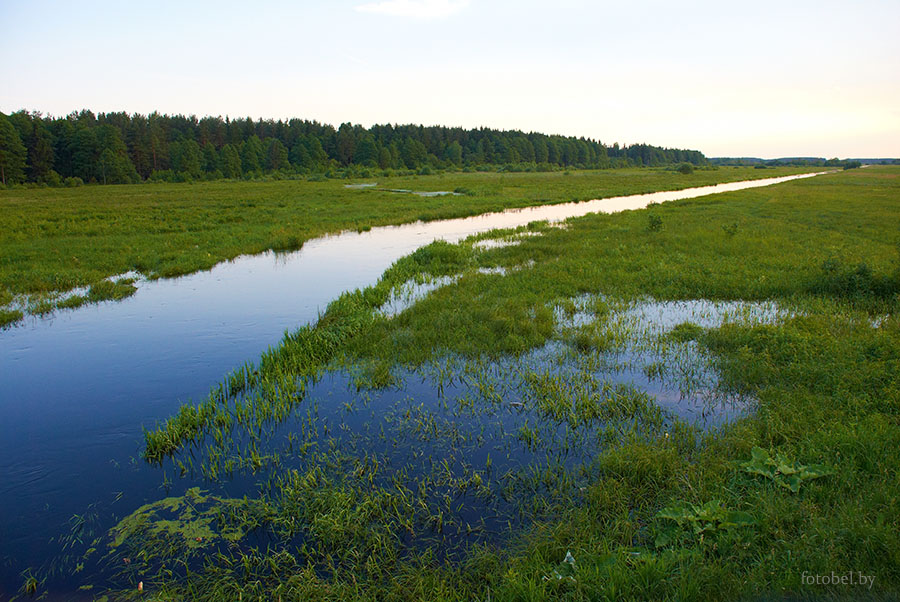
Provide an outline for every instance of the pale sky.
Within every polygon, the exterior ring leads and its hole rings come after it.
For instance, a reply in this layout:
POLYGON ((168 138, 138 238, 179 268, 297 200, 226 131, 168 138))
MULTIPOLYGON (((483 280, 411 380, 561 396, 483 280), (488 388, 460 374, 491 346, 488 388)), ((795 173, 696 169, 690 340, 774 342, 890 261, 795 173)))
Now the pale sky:
POLYGON ((35 110, 59 116, 80 110, 283 118, 298 117, 328 123, 401 123, 509 129, 589 137, 608 143, 641 143, 700 150, 708 156, 749 156, 900 157, 900 0, 662 1, 398 0, 260 1, 252 3, 191 1, 0 1, 0 111, 35 110))

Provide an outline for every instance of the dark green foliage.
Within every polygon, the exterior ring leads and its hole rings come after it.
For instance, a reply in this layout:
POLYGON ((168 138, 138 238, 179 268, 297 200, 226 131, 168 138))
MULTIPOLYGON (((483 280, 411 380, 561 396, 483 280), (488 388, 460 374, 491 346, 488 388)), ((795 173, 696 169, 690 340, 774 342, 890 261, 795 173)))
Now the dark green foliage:
POLYGON ((730 237, 734 236, 738 233, 739 226, 738 222, 731 222, 733 223, 723 224, 722 226, 723 232, 730 237))
POLYGON ((255 172, 259 172, 264 164, 264 152, 261 140, 255 134, 243 142, 240 153, 241 159, 241 169, 244 174, 249 174, 255 172))
POLYGON ((223 172, 226 178, 240 178, 242 174, 242 167, 241 158, 236 148, 230 144, 226 144, 222 150, 222 160, 223 172))
POLYGON ((203 166, 207 161, 203 152, 197 143, 193 140, 184 140, 179 142, 175 142, 170 145, 170 161, 174 172, 183 174, 192 178, 199 178, 203 172, 203 166))
POLYGON ((25 175, 26 155, 26 149, 22 142, 18 133, 6 115, 0 113, 0 182, 4 185, 17 183, 22 181, 25 175))
POLYGON ((829 295, 846 300, 865 303, 891 300, 900 293, 900 261, 893 273, 876 273, 866 262, 862 262, 855 266, 846 265, 836 258, 830 258, 822 264, 821 272, 810 288, 812 292, 829 295))
POLYGON ((273 138, 269 138, 266 152, 266 162, 265 166, 267 171, 277 171, 289 168, 290 166, 288 154, 288 150, 280 140, 273 138))
POLYGON ((203 145, 202 152, 202 165, 204 172, 209 173, 219 172, 222 173, 222 168, 221 159, 215 146, 211 142, 207 142, 203 145))
POLYGON ((120 131, 112 125, 102 125, 97 128, 97 147, 99 155, 96 161, 96 173, 98 182, 106 184, 118 184, 137 183, 140 179, 128 154, 126 146, 121 138, 120 131))
POLYGON ((677 544, 683 546, 700 541, 703 536, 715 538, 723 532, 755 526, 756 522, 752 515, 744 512, 725 509, 721 501, 713 500, 702 505, 688 504, 664 508, 656 514, 657 521, 662 523, 658 528, 655 543, 656 548, 677 544))
POLYGON ((741 464, 741 468, 748 473, 764 476, 779 485, 786 488, 795 493, 799 492, 801 484, 806 481, 834 474, 834 470, 830 467, 822 465, 804 465, 789 460, 779 453, 772 456, 762 448, 754 447, 752 451, 752 459, 741 464))
MULTIPOLYGON (((60 119, 20 110, 8 117, 21 146, 11 142, 1 142, 16 150, 5 160, 4 171, 10 171, 9 182, 44 182, 52 170, 62 178, 79 177, 85 182, 123 183, 152 178, 158 181, 191 181, 201 178, 253 178, 280 172, 307 173, 345 167, 422 170, 495 169, 500 166, 509 171, 545 171, 565 167, 602 169, 613 167, 684 165, 706 165, 706 159, 700 152, 639 145, 608 148, 598 141, 515 131, 437 127, 377 125, 367 129, 346 122, 336 130, 332 126, 296 119, 285 121, 185 117, 181 115, 102 113, 97 115, 85 110, 60 119)), ((0 140, 13 140, 8 130, 0 140)))

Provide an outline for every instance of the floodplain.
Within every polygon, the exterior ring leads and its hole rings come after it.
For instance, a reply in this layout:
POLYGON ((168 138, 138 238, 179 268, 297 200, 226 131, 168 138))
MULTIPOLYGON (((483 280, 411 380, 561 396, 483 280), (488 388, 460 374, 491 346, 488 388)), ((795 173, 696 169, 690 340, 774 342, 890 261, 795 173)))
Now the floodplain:
POLYGON ((78 517, 60 540, 60 558, 24 574, 23 593, 37 592, 56 577, 99 597, 172 599, 609 600, 888 596, 900 585, 900 456, 900 386, 898 199, 900 170, 890 167, 868 167, 760 188, 667 203, 621 213, 592 215, 478 234, 456 243, 437 241, 398 260, 375 285, 342 294, 313 323, 287 333, 281 343, 226 376, 203 400, 185 403, 169 417, 145 426, 139 454, 163 481, 159 494, 130 504, 128 513, 99 506, 78 517), (874 575, 871 589, 863 593, 807 584, 800 576, 833 572, 874 575))

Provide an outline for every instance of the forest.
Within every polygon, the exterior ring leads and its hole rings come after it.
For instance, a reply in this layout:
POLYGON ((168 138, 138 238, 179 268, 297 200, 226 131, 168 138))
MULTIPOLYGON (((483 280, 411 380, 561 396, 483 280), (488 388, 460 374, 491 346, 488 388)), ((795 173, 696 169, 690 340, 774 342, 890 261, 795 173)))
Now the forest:
POLYGON ((429 173, 431 169, 535 171, 575 168, 607 168, 682 164, 707 165, 707 159, 700 151, 665 148, 642 144, 608 146, 591 139, 481 128, 471 129, 415 125, 374 125, 368 128, 344 122, 338 127, 302 119, 279 120, 152 114, 146 116, 122 112, 96 113, 84 109, 59 118, 22 110, 8 115, 0 113, 0 181, 4 186, 27 183, 55 186, 76 186, 87 183, 122 184, 155 181, 177 182, 223 179, 252 179, 269 175, 309 174, 336 175, 338 171, 395 170, 429 173))

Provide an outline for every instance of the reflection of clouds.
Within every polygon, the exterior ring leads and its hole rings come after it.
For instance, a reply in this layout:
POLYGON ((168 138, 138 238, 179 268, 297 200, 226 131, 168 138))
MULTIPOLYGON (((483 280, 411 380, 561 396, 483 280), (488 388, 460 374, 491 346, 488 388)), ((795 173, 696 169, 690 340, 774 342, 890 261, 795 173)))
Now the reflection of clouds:
POLYGON ((463 9, 469 4, 469 0, 388 0, 380 2, 371 2, 355 6, 357 11, 381 14, 392 16, 409 17, 429 19, 447 17, 463 9))

